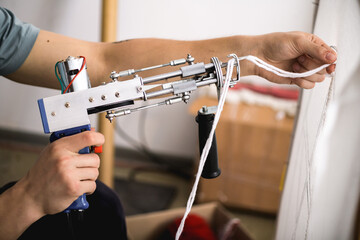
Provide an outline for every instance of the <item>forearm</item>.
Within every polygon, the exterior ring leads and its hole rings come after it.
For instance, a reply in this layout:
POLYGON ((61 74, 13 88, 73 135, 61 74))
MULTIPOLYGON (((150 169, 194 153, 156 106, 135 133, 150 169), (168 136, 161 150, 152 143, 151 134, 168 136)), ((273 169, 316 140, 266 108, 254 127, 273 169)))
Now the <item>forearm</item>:
MULTIPOLYGON (((255 54, 256 48, 253 40, 257 37, 243 36, 233 36, 231 37, 217 38, 213 39, 194 41, 186 41, 159 39, 137 39, 104 45, 104 52, 107 53, 105 58, 107 75, 113 70, 117 71, 131 69, 137 69, 159 64, 163 64, 175 59, 185 58, 187 54, 191 54, 195 58, 195 62, 202 62, 209 63, 211 57, 218 57, 223 61, 228 61, 227 55, 234 52, 240 56, 242 55, 255 54)), ((248 75, 253 73, 253 67, 246 65, 243 61, 242 75, 248 75)), ((157 71, 152 71, 151 74, 155 74, 164 70, 159 70, 157 71)), ((143 72, 141 76, 146 76, 150 73, 143 72)))
POLYGON ((31 197, 27 194, 25 189, 26 187, 24 182, 21 179, 19 182, 9 189, 0 195, 0 240, 17 239, 29 226, 40 218, 44 215, 39 211, 31 197))
MULTIPOLYGON (((237 36, 197 41, 183 41, 159 39, 137 39, 113 43, 100 43, 84 41, 45 31, 41 31, 31 52, 23 65, 14 73, 7 77, 17 82, 51 88, 59 88, 60 86, 56 79, 54 71, 54 67, 57 61, 64 59, 68 56, 86 56, 88 71, 93 86, 96 86, 103 82, 108 82, 111 71, 119 71, 133 68, 135 69, 165 63, 174 59, 184 58, 189 53, 194 57, 196 62, 209 62, 211 57, 216 56, 225 61, 228 54, 233 53, 240 55, 252 54, 256 49, 253 39, 255 37, 243 36, 237 36)), ((242 75, 249 75, 254 70, 246 63, 242 63, 242 75)), ((158 71, 154 71, 150 74, 157 74, 158 71)), ((145 72, 142 76, 146 76, 145 72)))
MULTIPOLYGON (((120 71, 130 69, 137 69, 165 63, 175 59, 184 58, 189 53, 194 57, 196 62, 203 62, 208 63, 213 56, 219 57, 223 61, 227 60, 226 56, 231 53, 235 53, 239 56, 254 55, 283 70, 294 72, 302 72, 312 69, 326 63, 334 63, 337 54, 319 38, 311 34, 300 32, 278 33, 254 36, 236 36, 196 41, 184 41, 160 39, 137 39, 113 43, 98 43, 79 40, 46 31, 41 31, 30 54, 23 65, 14 73, 7 77, 17 82, 51 88, 60 88, 60 85, 56 79, 54 69, 56 62, 71 56, 86 56, 88 71, 93 87, 110 80, 109 76, 112 71, 120 71), (301 55, 305 62, 297 61, 301 55)), ((290 84, 294 81, 284 77, 280 77, 259 68, 249 61, 241 61, 241 76, 258 75, 276 83, 290 84)), ((315 83, 324 80, 326 70, 329 74, 335 70, 334 64, 316 75, 305 78, 295 79, 294 83, 303 88, 313 88, 315 83)), ((154 75, 164 71, 159 69, 149 72, 141 73, 141 77, 146 77, 150 74, 154 75)))

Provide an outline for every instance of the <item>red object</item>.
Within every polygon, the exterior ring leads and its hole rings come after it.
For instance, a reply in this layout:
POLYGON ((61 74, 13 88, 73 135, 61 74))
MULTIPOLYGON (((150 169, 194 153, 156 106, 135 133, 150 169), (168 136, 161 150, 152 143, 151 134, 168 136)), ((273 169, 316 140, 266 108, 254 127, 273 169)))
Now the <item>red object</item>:
POLYGON ((94 153, 102 153, 102 145, 98 146, 94 146, 93 149, 94 153))
POLYGON ((230 90, 248 89, 252 91, 257 92, 262 94, 271 95, 275 97, 286 99, 297 100, 299 96, 299 91, 296 89, 288 89, 276 87, 272 87, 257 85, 242 83, 238 83, 230 90))
MULTIPOLYGON (((215 234, 214 233, 207 222, 201 217, 197 215, 193 214, 189 214, 185 222, 185 225, 182 233, 180 237, 180 240, 216 240, 215 234)), ((176 233, 181 221, 181 218, 177 218, 168 226, 167 230, 173 239, 175 239, 176 233)))

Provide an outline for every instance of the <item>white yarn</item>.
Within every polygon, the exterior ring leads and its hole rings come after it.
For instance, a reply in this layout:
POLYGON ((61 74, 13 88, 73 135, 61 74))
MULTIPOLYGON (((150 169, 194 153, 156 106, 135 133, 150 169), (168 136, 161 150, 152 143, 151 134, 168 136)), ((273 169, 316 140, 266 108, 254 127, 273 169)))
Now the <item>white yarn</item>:
POLYGON ((200 159, 198 170, 194 184, 188 200, 186 210, 178 229, 176 235, 176 239, 178 240, 183 230, 185 221, 187 217, 191 210, 191 208, 195 199, 196 192, 197 188, 203 168, 205 164, 206 159, 209 152, 217 124, 220 118, 221 113, 225 102, 226 95, 228 91, 233 69, 235 59, 229 59, 227 67, 227 71, 225 81, 223 88, 223 91, 220 97, 217 110, 214 118, 213 125, 208 138, 202 152, 200 159))
MULTIPOLYGON (((210 150, 215 130, 221 115, 230 84, 231 79, 235 62, 234 57, 228 61, 225 82, 223 86, 223 90, 219 99, 218 107, 215 116, 212 127, 205 145, 202 151, 200 159, 197 173, 193 187, 188 199, 186 209, 183 217, 179 226, 177 230, 176 236, 176 240, 179 240, 185 224, 186 219, 191 210, 193 203, 195 199, 197 189, 201 174, 205 164, 206 159, 210 150)), ((252 62, 258 66, 277 75, 282 77, 295 78, 301 78, 310 76, 331 65, 329 64, 325 64, 315 69, 306 72, 300 73, 295 73, 286 71, 273 66, 254 56, 248 55, 250 56, 239 57, 238 60, 248 60, 252 62)), ((238 68, 239 74, 240 76, 240 68, 238 68)))
POLYGON ((296 73, 283 70, 276 67, 267 63, 264 61, 254 56, 250 55, 242 57, 239 57, 239 61, 244 60, 246 60, 245 59, 254 63, 258 66, 277 75, 282 77, 295 78, 301 78, 310 76, 314 74, 331 65, 332 64, 325 64, 319 67, 309 71, 301 73, 296 73))

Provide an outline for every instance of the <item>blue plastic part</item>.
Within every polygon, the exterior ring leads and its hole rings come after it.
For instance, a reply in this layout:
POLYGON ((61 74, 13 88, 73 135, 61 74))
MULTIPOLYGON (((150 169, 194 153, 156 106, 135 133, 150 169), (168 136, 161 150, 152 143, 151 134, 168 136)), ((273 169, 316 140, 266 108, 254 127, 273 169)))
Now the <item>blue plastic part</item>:
POLYGON ((67 213, 71 212, 73 210, 81 211, 87 209, 89 206, 89 204, 86 199, 86 194, 83 194, 68 207, 64 212, 67 213))
POLYGON ((41 121, 42 119, 43 128, 45 133, 50 133, 49 127, 46 115, 46 113, 44 105, 43 99, 39 99, 38 102, 38 106, 40 111, 41 121))
MULTIPOLYGON (((74 135, 85 131, 90 131, 92 126, 88 125, 83 125, 85 126, 81 126, 73 128, 63 130, 55 132, 52 133, 50 137, 50 142, 56 141, 57 140, 63 137, 74 135)), ((68 207, 64 212, 67 213, 71 211, 72 210, 76 210, 81 211, 86 209, 90 206, 86 199, 86 194, 83 194, 68 207)), ((90 149, 89 147, 85 147, 78 152, 81 154, 86 154, 90 153, 90 149)))

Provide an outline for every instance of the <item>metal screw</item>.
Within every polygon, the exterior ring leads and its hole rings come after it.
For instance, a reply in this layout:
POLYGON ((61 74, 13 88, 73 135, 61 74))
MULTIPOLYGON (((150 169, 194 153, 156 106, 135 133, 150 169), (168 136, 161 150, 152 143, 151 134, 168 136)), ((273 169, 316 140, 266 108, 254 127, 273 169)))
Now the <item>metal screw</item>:
POLYGON ((68 102, 66 102, 65 105, 66 108, 69 108, 70 107, 70 103, 68 102))
POLYGON ((52 111, 51 116, 56 116, 56 114, 57 113, 53 112, 52 111))
POLYGON ((208 112, 208 110, 207 106, 203 106, 202 109, 204 113, 208 112))
POLYGON ((106 95, 102 95, 101 98, 102 100, 106 100, 106 95))
POLYGON ((114 113, 113 115, 112 111, 107 111, 106 117, 110 122, 111 124, 113 120, 114 118, 114 113))
POLYGON ((119 92, 115 92, 115 96, 118 98, 120 95, 120 93, 119 92))
POLYGON ((138 92, 141 92, 143 88, 141 87, 143 86, 138 86, 137 89, 138 92))
POLYGON ((89 102, 93 102, 94 100, 93 96, 92 98, 91 96, 89 99, 89 102))
POLYGON ((194 57, 191 56, 191 54, 187 54, 186 63, 187 61, 189 65, 193 65, 194 59, 195 61, 194 57))
POLYGON ((187 104, 189 102, 190 96, 188 95, 184 95, 182 98, 182 100, 185 101, 183 102, 187 104))
POLYGON ((113 82, 117 81, 118 79, 116 71, 112 71, 110 77, 111 78, 113 82))

